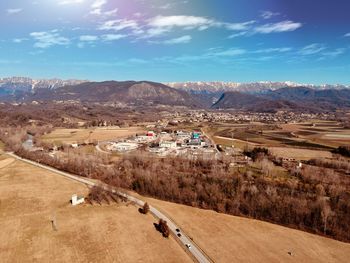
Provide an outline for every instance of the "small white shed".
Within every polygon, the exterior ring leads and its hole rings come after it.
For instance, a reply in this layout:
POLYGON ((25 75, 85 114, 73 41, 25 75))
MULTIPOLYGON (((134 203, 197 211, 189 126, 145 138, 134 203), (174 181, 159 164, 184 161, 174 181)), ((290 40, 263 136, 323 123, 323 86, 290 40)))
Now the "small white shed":
POLYGON ((72 197, 71 202, 73 206, 77 206, 76 205, 84 203, 85 199, 84 201, 84 197, 80 197, 76 195, 78 194, 76 194, 72 195, 72 197))

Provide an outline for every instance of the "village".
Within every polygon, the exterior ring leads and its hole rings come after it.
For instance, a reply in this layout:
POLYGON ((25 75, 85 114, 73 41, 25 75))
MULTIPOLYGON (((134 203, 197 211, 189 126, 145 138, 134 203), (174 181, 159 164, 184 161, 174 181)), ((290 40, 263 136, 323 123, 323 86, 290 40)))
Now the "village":
POLYGON ((191 131, 193 132, 179 130, 177 131, 162 131, 158 133, 153 131, 149 131, 144 134, 136 134, 135 136, 131 136, 125 139, 121 139, 99 143, 99 147, 108 151, 109 152, 125 153, 137 150, 143 150, 161 157, 168 156, 176 156, 191 157, 200 156, 203 158, 216 158, 218 153, 216 146, 211 141, 209 138, 199 131, 191 131))
POLYGON ((300 122, 306 120, 334 120, 336 117, 334 113, 305 113, 301 112, 299 113, 287 111, 279 111, 275 113, 271 113, 251 112, 229 111, 211 111, 193 110, 186 112, 177 112, 173 113, 169 112, 163 112, 163 117, 166 117, 167 119, 171 119, 174 124, 186 122, 200 122, 198 123, 207 122, 255 122, 274 123, 278 122, 281 123, 300 122))

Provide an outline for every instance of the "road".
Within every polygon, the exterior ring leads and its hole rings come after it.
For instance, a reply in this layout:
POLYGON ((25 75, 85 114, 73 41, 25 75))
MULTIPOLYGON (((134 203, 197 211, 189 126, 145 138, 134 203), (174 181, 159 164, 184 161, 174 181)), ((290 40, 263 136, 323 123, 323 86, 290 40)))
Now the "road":
POLYGON ((214 147, 214 148, 216 152, 215 156, 217 160, 218 158, 221 154, 217 147, 217 145, 214 140, 215 139, 210 138, 212 137, 207 134, 206 133, 202 127, 201 130, 201 131, 204 136, 208 138, 214 147))
MULTIPOLYGON (((208 263, 212 262, 202 251, 186 234, 181 231, 181 237, 178 237, 176 229, 182 229, 177 225, 168 217, 155 208, 150 205, 150 211, 153 216, 158 219, 162 219, 166 221, 172 234, 176 237, 185 248, 198 262, 203 263, 208 263), (189 244, 192 248, 187 248, 185 244, 189 244)), ((95 186, 102 187, 105 191, 110 191, 126 198, 130 201, 136 204, 141 207, 143 207, 144 203, 143 201, 135 197, 112 188, 108 185, 95 183, 79 176, 64 172, 48 166, 40 164, 36 162, 26 159, 20 157, 13 153, 6 153, 6 154, 16 159, 49 171, 65 177, 79 182, 89 186, 95 186)))
POLYGON ((96 150, 102 153, 110 155, 112 153, 102 150, 100 146, 101 142, 98 142, 98 143, 95 148, 96 148, 96 150))

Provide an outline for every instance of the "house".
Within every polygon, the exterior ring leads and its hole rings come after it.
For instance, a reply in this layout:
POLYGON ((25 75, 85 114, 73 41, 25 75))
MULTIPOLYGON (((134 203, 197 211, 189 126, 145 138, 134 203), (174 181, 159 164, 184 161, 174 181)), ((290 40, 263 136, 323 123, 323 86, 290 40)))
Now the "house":
POLYGON ((155 136, 155 132, 153 131, 148 131, 146 136, 150 137, 154 137, 155 136))
POLYGON ((85 199, 84 201, 84 197, 80 197, 76 195, 78 194, 74 194, 73 196, 72 194, 71 202, 73 206, 77 206, 76 205, 84 203, 85 199))
POLYGON ((177 143, 173 141, 165 141, 161 142, 159 146, 162 148, 175 148, 177 147, 177 143))
POLYGON ((192 135, 192 139, 196 140, 200 139, 201 133, 199 132, 193 132, 192 135))

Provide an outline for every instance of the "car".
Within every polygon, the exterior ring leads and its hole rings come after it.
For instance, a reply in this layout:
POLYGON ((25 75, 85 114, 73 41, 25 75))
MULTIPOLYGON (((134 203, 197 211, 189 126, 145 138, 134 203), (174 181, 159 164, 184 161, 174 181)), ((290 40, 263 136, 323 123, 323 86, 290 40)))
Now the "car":
POLYGON ((191 249, 191 245, 190 244, 186 244, 186 247, 189 249, 191 249))
POLYGON ((181 233, 178 233, 177 236, 180 237, 182 236, 181 233))
POLYGON ((180 232, 180 228, 179 230, 177 227, 176 232, 180 232))

